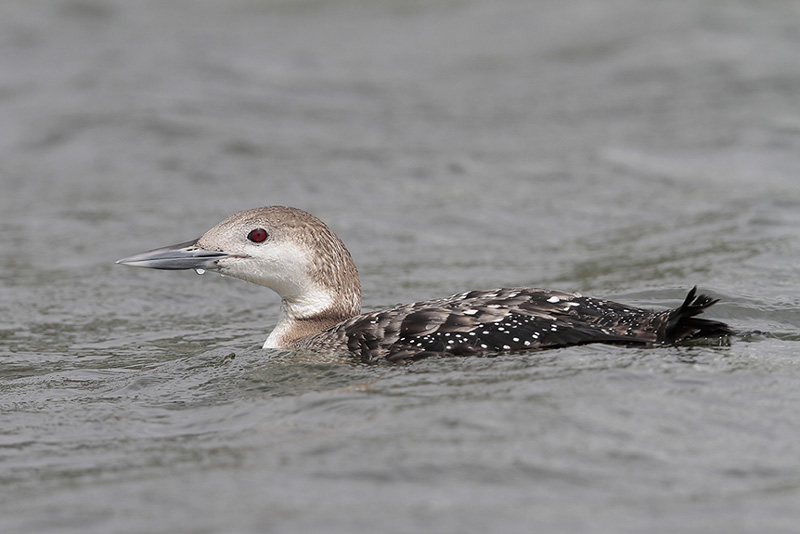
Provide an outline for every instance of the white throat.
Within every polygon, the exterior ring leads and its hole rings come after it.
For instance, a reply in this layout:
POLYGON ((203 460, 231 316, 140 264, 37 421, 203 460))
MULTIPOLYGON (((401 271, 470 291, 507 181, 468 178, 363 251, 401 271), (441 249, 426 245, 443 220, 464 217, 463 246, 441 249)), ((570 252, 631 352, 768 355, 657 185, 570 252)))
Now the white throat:
POLYGON ((221 273, 246 280, 273 289, 281 298, 281 312, 275 329, 271 332, 263 346, 265 348, 278 348, 286 346, 306 333, 303 329, 314 322, 319 326, 321 321, 330 322, 330 318, 337 317, 341 320, 349 315, 342 317, 342 312, 352 309, 352 297, 338 293, 335 282, 315 271, 316 265, 314 254, 306 248, 293 242, 284 242, 261 250, 259 254, 250 253, 250 257, 234 257, 220 261, 221 273))
POLYGON ((286 346, 286 340, 292 337, 291 333, 295 330, 299 320, 310 318, 323 314, 333 306, 334 300, 330 292, 317 287, 315 283, 299 297, 291 298, 282 297, 280 317, 277 324, 264 343, 263 348, 278 348, 286 346))

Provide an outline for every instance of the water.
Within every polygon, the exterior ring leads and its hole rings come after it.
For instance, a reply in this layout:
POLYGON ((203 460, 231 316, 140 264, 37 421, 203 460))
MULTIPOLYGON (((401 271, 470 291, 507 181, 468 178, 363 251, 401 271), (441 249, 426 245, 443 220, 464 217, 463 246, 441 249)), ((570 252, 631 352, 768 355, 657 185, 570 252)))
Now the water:
POLYGON ((800 361, 797 356, 800 291, 800 97, 800 10, 794 2, 482 1, 447 2, 175 1, 166 3, 83 0, 29 2, 3 1, 0 17, 0 532, 44 532, 795 532, 800 518, 800 361), (278 314, 278 300, 266 290, 220 276, 132 269, 112 264, 118 258, 197 237, 231 212, 266 204, 296 205, 321 217, 345 240, 361 272, 367 310, 466 290, 519 284, 552 287, 653 307, 675 306, 694 283, 723 300, 708 313, 744 331, 727 343, 641 349, 592 346, 487 359, 430 360, 407 366, 341 364, 259 349, 278 314))

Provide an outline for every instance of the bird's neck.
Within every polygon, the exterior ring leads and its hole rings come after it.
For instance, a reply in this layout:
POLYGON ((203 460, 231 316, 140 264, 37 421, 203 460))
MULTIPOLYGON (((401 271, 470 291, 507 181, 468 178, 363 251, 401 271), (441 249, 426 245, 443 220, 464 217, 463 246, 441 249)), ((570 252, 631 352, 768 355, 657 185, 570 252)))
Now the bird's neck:
POLYGON ((294 286, 292 291, 281 292, 281 312, 278 323, 265 342, 264 348, 280 348, 289 346, 301 339, 318 333, 360 313, 361 299, 360 285, 354 265, 351 269, 332 278, 327 276, 323 279, 311 275, 306 283, 294 286))

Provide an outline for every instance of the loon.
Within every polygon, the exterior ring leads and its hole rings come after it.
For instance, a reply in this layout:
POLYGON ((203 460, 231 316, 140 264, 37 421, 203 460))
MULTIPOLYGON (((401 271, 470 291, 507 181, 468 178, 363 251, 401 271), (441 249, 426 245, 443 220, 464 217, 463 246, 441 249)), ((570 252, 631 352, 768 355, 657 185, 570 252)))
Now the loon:
POLYGON ((357 268, 341 240, 319 219, 300 209, 272 205, 233 214, 195 240, 145 252, 119 260, 115 263, 156 269, 210 271, 267 287, 281 295, 280 319, 262 347, 332 353, 350 354, 364 361, 412 361, 435 355, 464 356, 547 349, 589 343, 603 343, 630 346, 670 343, 701 337, 718 337, 733 333, 725 323, 695 317, 718 301, 691 289, 680 308, 657 312, 561 291, 522 287, 470 291, 443 298, 402 305, 386 310, 361 313, 361 291, 357 268))

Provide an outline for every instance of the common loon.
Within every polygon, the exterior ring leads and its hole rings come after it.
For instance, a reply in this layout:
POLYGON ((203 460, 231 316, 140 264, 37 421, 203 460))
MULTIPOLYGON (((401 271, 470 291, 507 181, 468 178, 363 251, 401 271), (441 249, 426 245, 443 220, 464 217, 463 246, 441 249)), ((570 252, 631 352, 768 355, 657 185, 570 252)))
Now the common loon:
POLYGON ((210 271, 269 287, 282 297, 279 322, 264 344, 264 348, 284 348, 332 353, 350 353, 363 360, 411 361, 434 355, 462 356, 514 351, 539 350, 588 343, 643 345, 674 342, 700 337, 724 336, 732 332, 725 323, 695 317, 717 301, 692 289, 680 308, 657 312, 560 291, 522 287, 471 291, 439 299, 397 306, 387 310, 361 313, 361 289, 356 267, 345 245, 322 221, 300 209, 272 205, 240 212, 228 217, 198 239, 120 259, 115 263, 156 269, 210 271))

